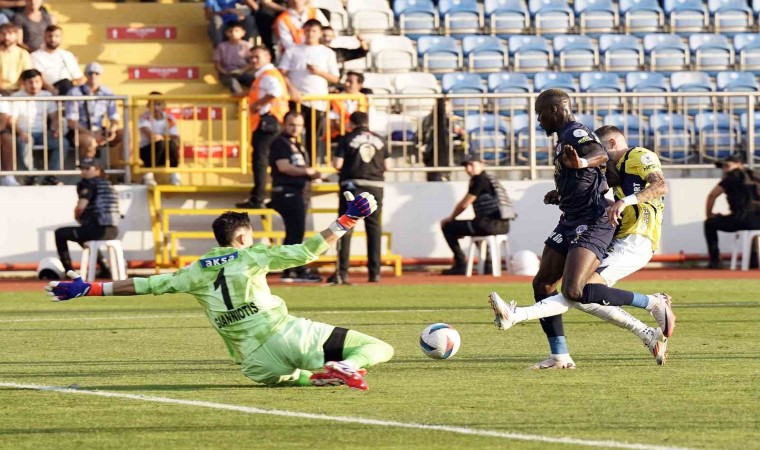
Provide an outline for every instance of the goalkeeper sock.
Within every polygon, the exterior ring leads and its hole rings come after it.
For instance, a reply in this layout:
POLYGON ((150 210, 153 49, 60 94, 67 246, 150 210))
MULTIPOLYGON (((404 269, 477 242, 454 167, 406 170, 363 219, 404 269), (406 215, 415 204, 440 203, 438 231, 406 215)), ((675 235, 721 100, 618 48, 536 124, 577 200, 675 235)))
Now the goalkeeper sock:
POLYGON ((393 347, 383 341, 353 330, 348 330, 344 343, 343 354, 344 362, 352 364, 357 368, 364 368, 385 362, 391 359, 394 353, 393 347))

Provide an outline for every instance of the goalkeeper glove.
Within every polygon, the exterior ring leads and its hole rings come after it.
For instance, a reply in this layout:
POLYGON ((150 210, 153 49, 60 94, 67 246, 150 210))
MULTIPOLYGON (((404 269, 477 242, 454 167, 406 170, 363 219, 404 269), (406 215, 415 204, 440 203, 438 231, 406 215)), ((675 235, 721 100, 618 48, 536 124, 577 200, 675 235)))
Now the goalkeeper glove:
POLYGON ((344 192, 344 196, 347 202, 347 209, 344 215, 341 216, 329 227, 331 231, 339 237, 341 237, 349 230, 355 226, 358 220, 367 217, 377 210, 377 202, 372 194, 365 192, 360 194, 355 198, 351 192, 344 192))
POLYGON ((107 284, 108 286, 106 290, 113 290, 112 283, 91 283, 83 281, 80 275, 73 270, 69 270, 66 275, 74 281, 52 281, 44 288, 53 301, 64 301, 83 296, 101 296, 105 295, 104 290, 104 285, 107 284))

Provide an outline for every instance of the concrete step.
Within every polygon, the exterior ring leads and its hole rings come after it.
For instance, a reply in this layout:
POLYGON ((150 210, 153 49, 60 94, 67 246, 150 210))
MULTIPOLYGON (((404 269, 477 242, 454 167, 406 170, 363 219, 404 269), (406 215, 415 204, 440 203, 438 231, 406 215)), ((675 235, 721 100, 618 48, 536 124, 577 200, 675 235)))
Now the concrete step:
POLYGON ((67 49, 77 56, 80 62, 97 61, 103 64, 138 65, 173 65, 196 66, 198 62, 211 63, 212 59, 212 46, 202 40, 195 43, 168 43, 146 42, 105 42, 101 44, 75 45, 68 45, 67 49))
POLYGON ((169 40, 163 40, 159 41, 151 40, 136 40, 128 41, 124 40, 118 41, 109 40, 107 36, 107 29, 110 27, 145 27, 156 26, 156 24, 130 23, 117 22, 112 24, 99 24, 76 22, 60 23, 64 34, 64 47, 70 50, 71 46, 95 45, 104 43, 121 42, 151 42, 174 43, 196 43, 205 42, 210 49, 210 44, 207 39, 203 40, 206 36, 206 27, 205 23, 195 23, 189 24, 169 22, 159 25, 175 27, 177 31, 175 39, 169 40))
POLYGON ((126 3, 78 1, 64 2, 56 1, 46 5, 55 16, 59 23, 90 21, 94 23, 118 25, 141 24, 149 24, 168 25, 179 23, 186 25, 202 25, 206 23, 203 10, 203 4, 195 3, 126 3))

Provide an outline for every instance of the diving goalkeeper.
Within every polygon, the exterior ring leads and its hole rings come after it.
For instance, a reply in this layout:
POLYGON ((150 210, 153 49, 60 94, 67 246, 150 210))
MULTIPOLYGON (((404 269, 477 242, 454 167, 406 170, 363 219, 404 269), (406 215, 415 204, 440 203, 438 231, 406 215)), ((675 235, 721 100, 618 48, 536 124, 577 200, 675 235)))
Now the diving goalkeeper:
POLYGON ((257 382, 270 385, 318 386, 343 385, 362 390, 368 389, 364 377, 367 367, 390 360, 394 351, 389 344, 358 332, 289 315, 284 301, 271 293, 266 281, 266 273, 303 265, 315 260, 359 221, 377 210, 377 202, 371 194, 363 193, 356 198, 347 192, 347 211, 322 232, 297 245, 277 246, 253 245, 252 227, 247 213, 226 212, 214 220, 212 227, 215 237, 220 246, 203 255, 199 260, 173 273, 106 283, 87 283, 74 271, 68 273, 74 281, 52 282, 45 289, 56 302, 83 296, 118 296, 175 293, 189 293, 199 301, 212 325, 222 338, 234 362, 240 365, 244 375, 257 382))

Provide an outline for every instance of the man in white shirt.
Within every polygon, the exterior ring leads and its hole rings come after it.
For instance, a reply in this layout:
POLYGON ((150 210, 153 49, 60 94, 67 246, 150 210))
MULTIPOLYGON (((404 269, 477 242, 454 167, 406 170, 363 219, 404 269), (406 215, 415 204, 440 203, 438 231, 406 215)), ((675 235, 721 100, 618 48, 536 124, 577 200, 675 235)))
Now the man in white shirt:
POLYGON ((50 92, 54 95, 66 95, 72 87, 84 84, 86 80, 80 68, 76 57, 70 52, 60 48, 62 41, 62 29, 54 24, 46 28, 45 35, 45 43, 43 47, 33 52, 31 56, 33 66, 42 73, 43 83, 43 89, 50 92))
MULTIPOLYGON (((288 77, 291 97, 294 102, 300 102, 301 94, 324 95, 329 94, 328 85, 339 81, 339 69, 334 51, 321 43, 322 33, 322 24, 316 20, 309 20, 304 24, 305 44, 294 47, 287 51, 280 62, 279 67, 283 74, 288 77)), ((306 133, 304 145, 311 155, 313 161, 323 163, 323 153, 316 150, 321 147, 321 140, 324 133, 324 126, 325 116, 329 106, 326 100, 302 102, 300 108, 305 120, 306 133)), ((298 109, 294 103, 290 109, 298 109)))
MULTIPOLYGON (((140 151, 140 157, 146 167, 158 167, 165 166, 168 158, 170 167, 177 167, 179 162, 179 155, 178 151, 179 135, 176 118, 171 114, 165 111, 165 101, 158 99, 148 101, 148 111, 140 115, 138 122, 140 137, 139 145, 140 151)), ((146 172, 143 177, 143 184, 150 185, 157 185, 153 172, 146 172)), ((171 173, 170 180, 171 185, 181 185, 181 179, 178 173, 171 173)), ((150 96, 160 96, 160 92, 150 92, 150 96)))
MULTIPOLYGON (((16 138, 16 147, 18 170, 29 170, 33 165, 32 145, 43 145, 47 151, 47 157, 43 159, 43 170, 60 170, 61 164, 59 122, 58 122, 56 101, 38 101, 30 100, 10 102, 10 113, 12 125, 16 138)), ((22 86, 21 90, 12 94, 12 97, 50 97, 52 93, 42 90, 42 77, 39 71, 34 68, 23 71, 20 78, 22 86)), ((46 176, 42 183, 54 185, 63 184, 54 176, 46 176)), ((27 179, 27 184, 37 184, 35 176, 27 179)))
POLYGON ((330 24, 323 12, 316 8, 308 6, 309 0, 288 0, 288 9, 278 15, 274 22, 273 29, 277 36, 279 44, 279 53, 281 57, 289 49, 305 42, 304 29, 306 23, 311 20, 316 20, 325 27, 330 24))

